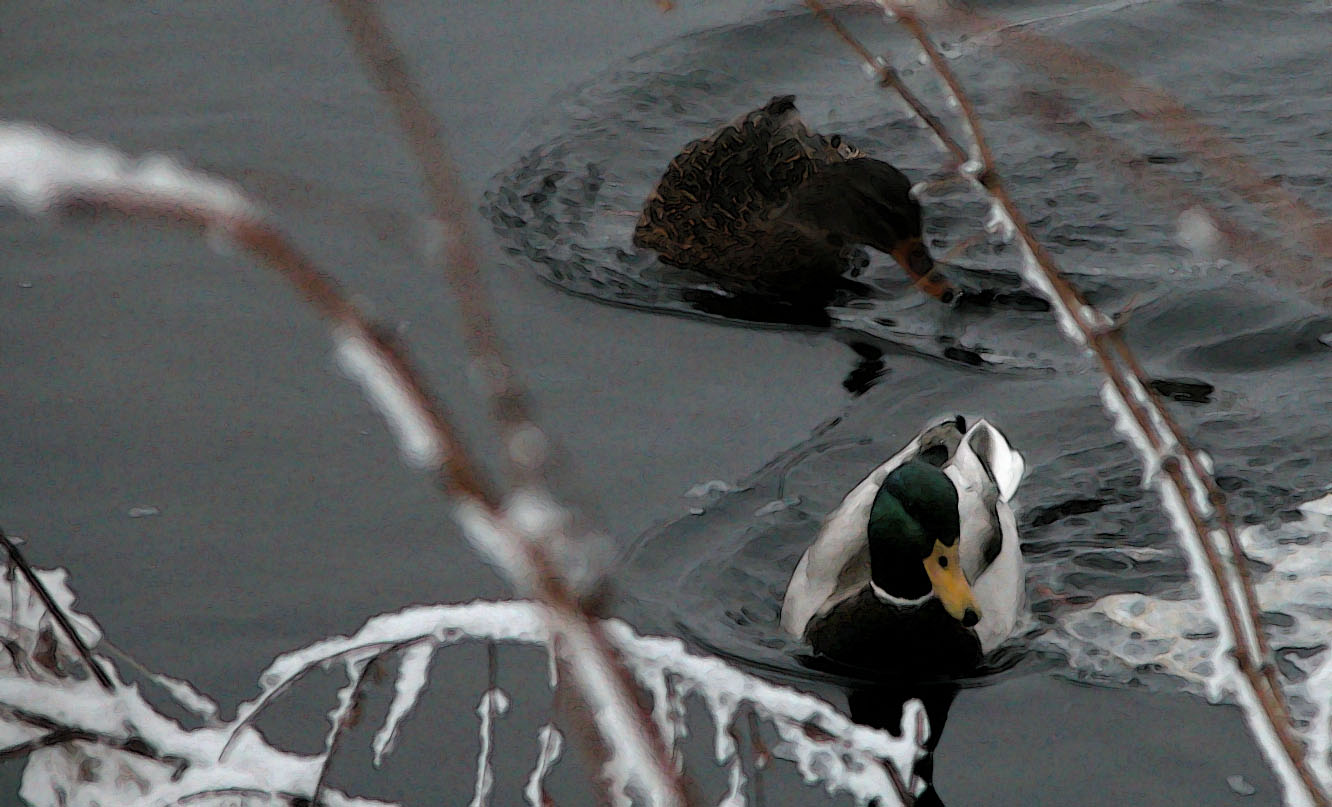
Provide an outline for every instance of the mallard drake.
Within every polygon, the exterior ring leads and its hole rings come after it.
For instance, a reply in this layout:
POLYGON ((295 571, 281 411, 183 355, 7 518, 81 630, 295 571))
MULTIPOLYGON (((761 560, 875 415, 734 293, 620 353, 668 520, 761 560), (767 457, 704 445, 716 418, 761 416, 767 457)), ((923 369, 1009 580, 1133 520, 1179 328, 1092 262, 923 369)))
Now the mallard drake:
POLYGON ((927 675, 966 673, 1015 630, 1024 602, 1024 579, 1015 519, 1009 503, 1024 473, 1024 461, 997 429, 983 419, 971 425, 960 415, 931 423, 894 456, 871 472, 829 515, 814 543, 803 554, 788 585, 781 615, 782 629, 810 644, 818 657, 862 668, 927 675))
POLYGON ((839 135, 826 136, 810 131, 801 119, 791 95, 786 95, 740 117, 707 137, 688 144, 671 162, 646 201, 632 237, 635 246, 656 251, 662 262, 706 274, 729 291, 786 296, 806 292, 819 295, 838 283, 863 244, 892 256, 922 289, 947 302, 955 295, 947 282, 933 273, 934 263, 922 240, 921 210, 910 194, 911 181, 889 163, 867 157, 839 135))

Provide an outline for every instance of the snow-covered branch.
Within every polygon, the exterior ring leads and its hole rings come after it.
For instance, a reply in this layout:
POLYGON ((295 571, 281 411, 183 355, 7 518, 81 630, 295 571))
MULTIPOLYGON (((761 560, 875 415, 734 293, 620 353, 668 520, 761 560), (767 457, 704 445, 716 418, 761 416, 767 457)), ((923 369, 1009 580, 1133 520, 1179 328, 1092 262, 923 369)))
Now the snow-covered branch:
MULTIPOLYGON (((204 725, 190 729, 156 709, 135 684, 126 681, 111 658, 95 653, 103 634, 91 617, 73 611, 74 596, 63 570, 35 570, 31 578, 14 575, 17 566, 6 565, 5 585, 0 586, 0 633, 6 653, 0 654, 0 759, 26 758, 19 796, 31 805, 146 805, 161 807, 199 800, 206 794, 230 794, 240 803, 293 803, 311 798, 324 770, 321 758, 294 754, 272 747, 255 729, 218 722, 207 700, 179 681, 149 674, 145 680, 159 687, 187 713, 196 715, 204 725), (87 657, 75 650, 72 642, 52 629, 57 611, 79 633, 79 641, 94 649, 87 657), (90 671, 94 665, 110 680, 110 688, 103 687, 90 671)), ((326 788, 322 804, 370 807, 383 802, 352 798, 326 788)))
MULTIPOLYGON (((463 642, 488 643, 489 682, 477 710, 480 726, 478 773, 471 804, 485 805, 495 784, 490 759, 494 721, 507 710, 508 696, 497 686, 497 645, 528 645, 552 649, 549 608, 529 600, 421 606, 371 618, 355 634, 325 639, 277 658, 261 675, 259 695, 240 706, 231 721, 218 721, 212 708, 196 709, 203 696, 191 689, 182 698, 178 682, 150 675, 180 706, 204 718, 202 727, 189 729, 152 707, 134 683, 126 683, 111 658, 70 653, 68 639, 51 639, 52 601, 94 649, 101 643, 101 631, 92 619, 73 610, 74 597, 63 570, 38 571, 33 576, 47 596, 17 577, 0 590, 0 613, 11 615, 3 631, 8 663, 0 663, 0 758, 27 757, 21 796, 32 804, 173 805, 226 795, 263 804, 272 800, 367 807, 381 803, 347 796, 325 786, 325 774, 353 719, 362 719, 362 691, 396 662, 396 672, 388 676, 394 695, 372 740, 375 764, 382 763, 428 684, 428 668, 440 650, 463 642), (338 664, 349 674, 329 714, 330 728, 321 755, 299 755, 270 746, 252 724, 267 707, 307 677, 338 664), (88 675, 89 662, 105 667, 113 683, 108 692, 88 675)), ((722 804, 745 804, 745 755, 736 739, 756 718, 777 738, 769 753, 790 761, 808 782, 820 782, 829 793, 846 793, 862 804, 893 797, 902 781, 915 791, 912 771, 927 732, 919 703, 911 702, 903 714, 903 737, 856 725, 822 700, 745 674, 722 661, 690 653, 679 639, 640 636, 624 622, 608 621, 603 632, 636 684, 653 697, 649 718, 662 735, 674 738, 684 734, 686 697, 703 704, 714 726, 714 760, 728 769, 729 790, 722 804)), ((545 778, 558 760, 562 738, 552 725, 537 730, 540 751, 525 788, 533 804, 541 804, 545 778)))
MULTIPOLYGON (((588 554, 572 550, 579 534, 571 513, 534 485, 500 498, 482 479, 447 418, 392 338, 363 315, 340 289, 296 250, 236 187, 163 158, 131 159, 109 148, 82 143, 33 124, 0 124, 0 196, 35 214, 76 209, 168 220, 230 239, 278 270, 330 323, 335 352, 343 371, 360 385, 389 424, 409 465, 438 471, 445 490, 456 499, 455 515, 474 546, 512 581, 520 593, 540 601, 506 624, 521 627, 521 637, 494 625, 493 640, 550 641, 568 679, 585 704, 602 745, 612 799, 631 793, 653 804, 686 804, 687 788, 662 737, 679 735, 678 710, 656 709, 649 715, 637 706, 636 687, 664 692, 669 671, 681 698, 692 691, 704 695, 722 717, 717 746, 736 790, 745 780, 728 726, 742 702, 770 721, 806 776, 829 774, 857 797, 911 799, 899 783, 908 782, 917 747, 854 726, 824 703, 768 686, 710 660, 684 656, 683 645, 664 640, 637 642, 626 626, 605 625, 584 610, 576 592, 597 574, 588 554), (684 659, 685 673, 672 667, 672 659, 684 659), (715 687, 720 680, 735 688, 729 692, 715 687), (891 773, 880 760, 893 760, 891 773)), ((97 738, 99 753, 120 752, 136 781, 170 783, 152 791, 164 804, 199 793, 293 793, 302 798, 321 788, 327 757, 334 752, 368 664, 382 653, 400 650, 408 677, 400 677, 392 715, 378 732, 375 751, 380 758, 391 748, 396 728, 418 698, 430 655, 420 631, 386 644, 351 644, 341 651, 351 679, 333 716, 324 759, 308 759, 270 749, 248 721, 294 679, 282 676, 282 659, 269 676, 278 683, 240 711, 233 723, 188 731, 153 711, 134 689, 113 676, 110 691, 91 692, 91 684, 52 689, 49 682, 16 676, 0 682, 0 703, 47 703, 50 726, 15 724, 10 748, 29 755, 30 770, 45 770, 48 782, 71 776, 72 754, 97 738), (150 755, 131 758, 139 740, 186 761, 178 779, 150 755), (130 719, 98 722, 129 710, 130 719)), ((87 784, 88 800, 127 801, 118 784, 104 782, 105 792, 87 784)), ((473 632, 506 607, 479 605, 473 632)), ((543 746, 548 766, 554 758, 557 734, 548 733, 543 746)), ((91 670, 106 662, 87 661, 83 668, 91 670)), ((206 701, 190 689, 192 703, 206 701)))
MULTIPOLYGON (((569 639, 556 645, 572 672, 571 683, 594 708, 588 710, 601 737, 616 736, 614 744, 627 763, 618 769, 626 777, 612 782, 614 789, 636 788, 662 804, 685 804, 685 790, 651 724, 640 718, 627 676, 620 669, 596 621, 581 605, 580 592, 596 578, 597 539, 584 536, 572 514, 534 484, 503 497, 488 483, 459 438, 449 416, 416 373, 396 340, 362 313, 332 279, 323 274, 276 229, 260 217, 260 206, 248 200, 238 187, 158 156, 134 160, 108 147, 83 143, 32 124, 0 124, 0 197, 34 214, 78 208, 136 217, 159 217, 229 239, 279 271, 330 323, 336 356, 345 373, 359 384, 388 423, 407 464, 436 472, 445 492, 456 502, 455 515, 472 544, 512 582, 519 594, 546 602, 555 627, 569 639), (639 728, 623 737, 618 734, 626 725, 639 728)), ((508 446, 530 453, 544 438, 526 419, 509 434, 508 446)), ((474 316, 484 316, 483 301, 473 296, 474 316)), ((489 362, 503 361, 497 352, 489 352, 489 362)))

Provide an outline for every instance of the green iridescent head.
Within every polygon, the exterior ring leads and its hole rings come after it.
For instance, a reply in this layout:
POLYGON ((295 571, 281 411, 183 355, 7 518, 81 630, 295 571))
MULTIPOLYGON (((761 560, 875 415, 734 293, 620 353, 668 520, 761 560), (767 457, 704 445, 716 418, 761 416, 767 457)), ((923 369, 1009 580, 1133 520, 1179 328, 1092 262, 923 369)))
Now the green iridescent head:
POLYGON ((969 627, 979 622, 980 612, 962 570, 959 553, 960 524, 957 492, 953 482, 939 467, 917 460, 910 460, 891 472, 881 486, 871 507, 867 533, 873 584, 890 596, 905 600, 916 600, 932 594, 937 596, 951 615, 969 627))

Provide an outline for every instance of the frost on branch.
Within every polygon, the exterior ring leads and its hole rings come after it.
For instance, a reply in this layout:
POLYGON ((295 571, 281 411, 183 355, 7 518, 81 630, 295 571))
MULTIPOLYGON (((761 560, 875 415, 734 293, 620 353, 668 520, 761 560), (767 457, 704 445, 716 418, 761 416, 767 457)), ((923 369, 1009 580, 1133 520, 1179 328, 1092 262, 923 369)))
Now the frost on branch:
POLYGON ((183 167, 170 157, 158 155, 130 158, 110 147, 82 142, 45 127, 29 123, 0 122, 0 195, 31 214, 40 214, 71 198, 102 197, 136 197, 148 200, 172 200, 182 206, 209 211, 222 218, 254 219, 258 212, 234 184, 183 167))
POLYGON ((384 418, 395 438, 404 459, 409 466, 421 469, 435 469, 443 462, 446 450, 436 429, 430 421, 430 416, 410 389, 405 386, 401 376, 389 367, 385 356, 363 335, 346 326, 336 329, 333 335, 337 364, 346 376, 360 385, 368 398, 384 418))
MULTIPOLYGON (((94 659, 112 674, 113 690, 105 692, 52 632, 49 615, 23 580, 14 576, 0 591, 0 616, 8 654, 0 654, 0 751, 18 748, 61 729, 74 738, 27 752, 21 796, 33 805, 170 805, 185 800, 211 804, 204 794, 224 794, 236 805, 284 803, 313 796, 347 715, 357 708, 358 689, 369 666, 385 655, 396 661, 392 700, 372 741, 376 764, 382 762, 427 685, 429 667, 437 651, 457 643, 481 641, 545 647, 548 621, 541 605, 520 601, 413 607, 372 618, 354 635, 328 638, 276 659, 261 676, 259 696, 239 707, 233 721, 219 722, 210 700, 182 682, 155 676, 148 679, 204 719, 203 727, 189 729, 153 708, 134 683, 125 683, 110 659, 98 653, 94 659), (269 745, 250 724, 277 698, 308 675, 335 665, 348 671, 348 682, 330 708, 331 726, 322 755, 292 754, 269 745)), ((687 697, 704 704, 715 727, 713 755, 729 776, 725 805, 745 805, 746 770, 739 745, 740 716, 757 718, 778 738, 769 750, 792 763, 808 783, 820 782, 829 793, 848 793, 859 803, 897 804, 895 779, 914 791, 922 785, 911 777, 927 729, 917 702, 904 711, 902 739, 855 724, 820 699, 749 676, 718 659, 690 654, 679 639, 638 636, 627 624, 607 621, 605 633, 640 686, 653 697, 652 719, 668 738, 682 736, 687 697)), ((491 764, 494 720, 508 709, 508 697, 492 683, 478 705, 480 739, 473 804, 487 805, 496 784, 491 764)), ((552 725, 533 731, 539 747, 523 792, 529 804, 545 803, 544 779, 561 757, 563 737, 552 725)), ((96 649, 102 633, 91 619, 72 611, 74 599, 62 570, 37 572, 88 643, 96 649)), ((319 789, 325 804, 367 807, 383 803, 319 789)))
MULTIPOLYGON (((746 706, 774 729, 780 741, 774 752, 794 762, 807 782, 822 781, 830 792, 847 792, 862 802, 893 797, 892 776, 882 765, 888 759, 902 781, 911 781, 912 766, 921 753, 913 730, 900 738, 852 723, 831 706, 811 696, 762 681, 716 659, 690 654, 679 639, 639 636, 626 624, 613 620, 606 623, 606 633, 641 686, 654 695, 653 717, 668 737, 679 735, 679 707, 689 695, 698 696, 706 705, 716 727, 715 754, 719 763, 729 767, 732 778, 744 776, 730 730, 740 707, 746 706)), ((395 645, 443 647, 463 641, 488 641, 542 645, 547 640, 546 621, 539 605, 521 601, 499 602, 479 601, 465 604, 422 606, 374 617, 352 636, 330 638, 278 658, 261 677, 262 692, 257 698, 241 706, 236 726, 244 725, 308 672, 331 662, 372 657, 395 645)), ((915 712, 909 709, 903 725, 919 728, 915 712)), ((553 764, 544 749, 538 767, 553 764)))
MULTIPOLYGON (((0 751, 22 755, 22 747, 29 743, 19 795, 29 804, 112 807, 116 805, 167 805, 205 793, 226 792, 240 805, 274 803, 271 794, 311 794, 321 771, 321 758, 287 753, 268 745, 258 733, 248 728, 238 733, 232 754, 224 761, 219 754, 231 731, 212 721, 192 730, 159 712, 144 697, 137 684, 124 682, 109 658, 97 654, 94 659, 112 678, 111 692, 103 688, 70 649, 68 640, 54 629, 52 618, 33 589, 10 568, 0 589, 0 633, 7 651, 0 655, 0 751)), ((92 619, 73 610, 74 598, 63 570, 37 570, 36 575, 88 645, 96 648, 102 633, 92 619)), ((168 678, 148 677, 187 710, 208 718, 211 702, 184 683, 168 678)), ((327 791, 325 804, 365 807, 383 803, 327 791)))

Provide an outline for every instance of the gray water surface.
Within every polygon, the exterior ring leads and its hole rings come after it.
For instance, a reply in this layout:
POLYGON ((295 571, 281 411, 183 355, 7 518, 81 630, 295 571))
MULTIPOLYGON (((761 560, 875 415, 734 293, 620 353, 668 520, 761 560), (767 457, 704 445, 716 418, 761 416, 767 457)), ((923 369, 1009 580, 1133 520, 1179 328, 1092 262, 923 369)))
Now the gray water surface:
MULTIPOLYGON (((192 236, 151 226, 35 222, 0 211, 8 251, 0 276, 0 519, 38 565, 69 567, 81 604, 117 643, 151 667, 192 681, 230 706, 254 693, 254 678, 273 656, 406 603, 504 596, 507 589, 465 546, 428 481, 402 468, 379 419, 332 367, 322 329, 281 284, 240 256, 213 253, 192 236), (160 515, 130 519, 129 510, 149 505, 160 515)), ((901 296, 898 279, 876 274, 884 305, 911 328, 883 329, 861 322, 877 313, 848 306, 834 333, 748 328, 651 312, 680 308, 668 282, 634 263, 625 308, 599 304, 585 278, 520 255, 495 260, 490 278, 501 327, 549 430, 566 448, 557 485, 628 547, 643 544, 666 560, 661 575, 625 570, 622 607, 643 629, 684 630, 746 660, 762 649, 762 624, 741 631, 727 612, 747 598, 762 607, 804 532, 791 527, 750 588, 699 580, 667 608, 660 587, 711 557, 759 550, 746 536, 764 523, 735 502, 694 518, 684 491, 706 480, 776 482, 759 470, 811 440, 838 444, 791 469, 806 527, 921 419, 950 407, 993 416, 1037 470, 1022 493, 1033 582, 1098 592, 1119 581, 1159 591, 1183 585, 1177 558, 1152 569, 1118 568, 1108 532, 1167 548, 1160 520, 1094 405, 1094 382, 1038 311, 946 312, 901 296), (874 338, 885 350, 883 381, 856 399, 841 384, 856 363, 845 338, 874 338), (937 334, 1031 361, 983 373, 936 356, 937 334), (1091 513, 1064 517, 1058 506, 1074 499, 1103 503, 1091 513)), ((0 108, 7 119, 34 120, 131 150, 161 150, 243 182, 320 265, 366 296, 379 316, 395 326, 479 444, 491 434, 465 387, 459 336, 445 284, 423 267, 418 181, 390 120, 351 59, 337 21, 324 5, 183 3, 89 6, 77 3, 5 6, 0 12, 0 108)), ((732 1, 659 14, 650 3, 395 3, 386 10, 443 120, 478 203, 553 142, 624 173, 614 192, 549 220, 615 240, 608 205, 631 206, 672 150, 713 123, 793 88, 812 121, 856 132, 914 173, 930 174, 939 159, 859 78, 859 68, 808 20, 732 1), (608 155, 601 146, 650 116, 616 104, 645 87, 682 95, 608 155), (717 73, 718 42, 730 47, 729 82, 692 88, 673 77, 684 60, 717 73)), ((957 61, 979 96, 1026 204, 1056 199, 1042 232, 1065 235, 1068 262, 1111 306, 1139 294, 1133 338, 1160 375, 1198 377, 1217 388, 1206 403, 1177 409, 1237 484, 1243 513, 1271 518, 1322 486, 1329 447, 1320 312, 1225 265, 1195 265, 1168 240, 1173 224, 1112 186, 1068 199, 1069 183, 1097 182, 1097 173, 1007 112, 1010 69, 982 50, 957 61), (1218 326, 1218 309, 1243 311, 1218 326)), ((936 764, 938 787, 947 804, 1276 804, 1275 788, 1235 713, 1176 692, 1085 689, 1032 672, 961 693, 936 764), (1243 799, 1225 785, 1237 773, 1259 788, 1243 799)), ((1086 18, 1053 31, 1170 87, 1324 206, 1327 10, 1305 3, 1269 17, 1250 4, 1164 3, 1086 18)), ((414 804, 457 803, 470 791, 484 652, 474 647, 444 655, 424 703, 383 772, 372 769, 360 743, 334 769, 339 787, 414 804)), ((501 779, 496 804, 513 804, 549 700, 539 654, 504 650, 501 681, 517 704, 499 731, 500 755, 523 761, 501 779)), ((317 749, 333 680, 315 683, 265 725, 274 739, 304 751, 317 749)), ((943 200, 931 232, 947 242, 966 226, 967 202, 943 200)), ((819 803, 790 773, 768 781, 768 804, 819 803)), ((566 763, 556 777, 556 803, 583 804, 582 772, 566 763)), ((1075 6, 1004 4, 1017 17, 1075 6)), ((990 258, 983 249, 963 263, 982 272, 990 258)))

